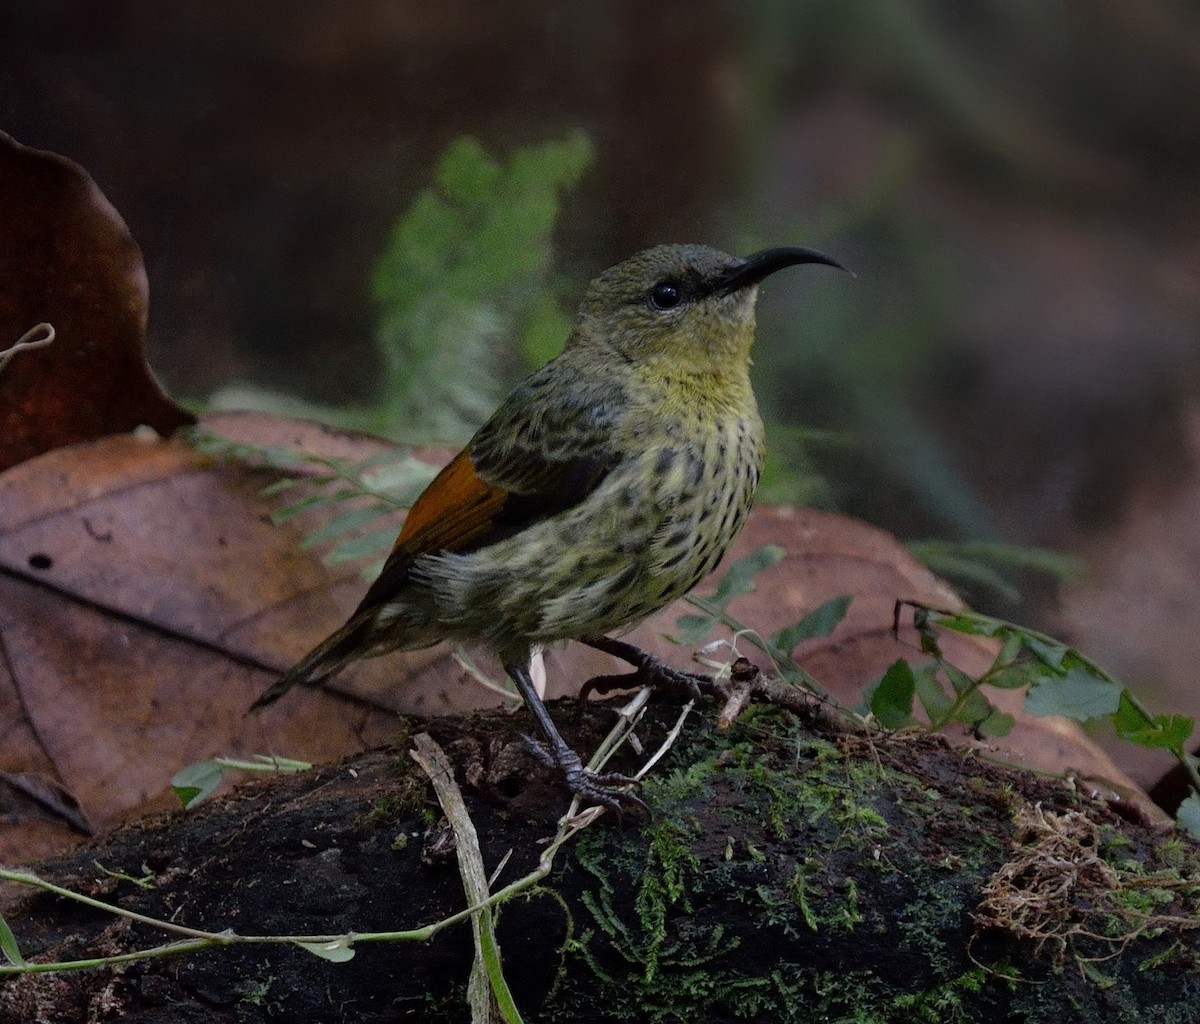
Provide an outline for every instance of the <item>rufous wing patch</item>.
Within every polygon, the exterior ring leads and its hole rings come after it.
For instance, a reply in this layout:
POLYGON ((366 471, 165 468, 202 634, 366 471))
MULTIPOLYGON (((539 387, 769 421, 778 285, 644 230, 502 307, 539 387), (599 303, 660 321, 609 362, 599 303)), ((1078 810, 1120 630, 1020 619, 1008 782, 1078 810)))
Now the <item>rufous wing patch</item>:
POLYGON ((444 551, 457 551, 484 546, 497 514, 503 506, 510 492, 483 479, 476 473, 469 451, 464 448, 434 479, 410 509, 393 549, 392 557, 415 558, 422 554, 444 551))

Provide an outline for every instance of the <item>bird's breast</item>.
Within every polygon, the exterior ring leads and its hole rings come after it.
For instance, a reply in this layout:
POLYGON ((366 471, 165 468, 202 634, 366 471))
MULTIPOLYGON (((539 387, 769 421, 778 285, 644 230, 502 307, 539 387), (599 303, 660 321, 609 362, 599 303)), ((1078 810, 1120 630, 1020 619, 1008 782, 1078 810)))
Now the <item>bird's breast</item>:
POLYGON ((703 443, 689 447, 673 461, 669 471, 660 482, 660 503, 670 511, 651 545, 649 572, 658 579, 664 603, 680 596, 714 570, 744 524, 760 479, 764 450, 761 423, 756 415, 728 417, 717 422, 705 435, 703 443))
POLYGON ((612 469, 601 484, 579 504, 511 538, 469 554, 435 556, 420 576, 428 580, 446 635, 480 636, 498 649, 605 634, 632 625, 680 597, 715 568, 746 519, 760 475, 763 453, 761 424, 756 415, 722 417, 703 432, 665 430, 637 444, 612 469))

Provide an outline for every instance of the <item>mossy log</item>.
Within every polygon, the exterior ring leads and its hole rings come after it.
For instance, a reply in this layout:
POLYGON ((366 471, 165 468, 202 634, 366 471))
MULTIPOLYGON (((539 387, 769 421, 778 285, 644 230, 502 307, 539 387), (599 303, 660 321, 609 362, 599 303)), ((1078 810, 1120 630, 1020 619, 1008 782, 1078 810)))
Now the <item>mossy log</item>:
MULTIPOLYGON (((1145 1021, 1193 1023, 1200 1017, 1200 850, 1182 835, 1126 819, 1069 782, 1034 777, 928 736, 867 734, 823 712, 754 705, 723 732, 710 705, 698 707, 642 789, 653 815, 619 822, 606 814, 563 846, 543 883, 501 905, 497 930, 505 975, 526 1021, 1145 1021)), ((34 870, 43 878, 133 911, 197 928, 259 934, 330 934, 417 928, 464 909, 456 857, 447 851, 432 790, 407 753, 410 733, 396 746, 295 775, 246 784, 195 809, 141 822, 34 870)), ((0 1022, 76 1023, 80 1021, 182 1022, 470 1020, 464 997, 472 956, 471 928, 463 921, 426 942, 362 943, 348 962, 332 963, 294 946, 228 946, 93 970, 11 977, 0 983, 0 1022)), ((531 871, 568 800, 524 748, 517 733, 530 727, 523 712, 407 723, 434 736, 455 764, 490 872, 512 851, 494 888, 531 871)), ((160 933, 53 895, 5 889, 6 915, 28 960, 60 960, 121 953, 166 942, 160 933)), ((550 705, 566 735, 587 750, 613 722, 610 705, 565 700, 550 705)), ((677 719, 678 705, 655 699, 638 732, 649 750, 677 719)), ((637 765, 627 747, 617 768, 637 765)))

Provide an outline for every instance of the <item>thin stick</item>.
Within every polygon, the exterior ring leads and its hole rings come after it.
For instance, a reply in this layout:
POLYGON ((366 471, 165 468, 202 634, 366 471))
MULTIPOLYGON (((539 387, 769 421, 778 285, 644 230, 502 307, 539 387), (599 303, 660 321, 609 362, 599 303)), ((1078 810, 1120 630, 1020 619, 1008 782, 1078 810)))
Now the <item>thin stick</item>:
POLYGON ((16 354, 21 351, 45 347, 53 343, 56 338, 56 333, 54 328, 51 324, 43 322, 36 325, 24 333, 10 348, 0 351, 0 373, 4 369, 16 354))
MULTIPOLYGON (((426 732, 414 737, 414 748, 409 754, 429 777, 442 808, 455 834, 457 859, 465 893, 469 903, 486 904, 489 894, 489 886, 477 833, 455 779, 452 765, 442 749, 426 732)), ((522 1019, 503 974, 500 952, 494 929, 494 917, 490 907, 485 906, 471 918, 475 951, 473 965, 468 984, 468 996, 473 1024, 492 1024, 498 1020, 508 1024, 522 1024, 522 1019)))

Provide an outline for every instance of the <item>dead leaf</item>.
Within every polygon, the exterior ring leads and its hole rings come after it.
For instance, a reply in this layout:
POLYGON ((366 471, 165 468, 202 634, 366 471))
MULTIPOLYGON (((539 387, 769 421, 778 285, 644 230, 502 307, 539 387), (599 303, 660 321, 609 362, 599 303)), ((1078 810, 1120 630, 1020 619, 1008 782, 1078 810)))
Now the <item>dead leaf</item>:
POLYGON ((49 322, 56 333, 52 343, 15 352, 0 370, 0 470, 53 448, 146 425, 165 435, 195 418, 166 398, 145 362, 143 347, 147 316, 147 281, 141 254, 121 217, 82 168, 62 156, 25 147, 0 131, 0 354, 36 325, 49 322))
POLYGON ((342 593, 315 558, 299 553, 296 533, 272 526, 258 492, 269 476, 200 458, 179 443, 121 435, 48 453, 0 474, 0 710, 5 739, 3 769, 49 774, 74 795, 91 821, 101 828, 163 793, 173 772, 194 761, 220 754, 284 752, 309 760, 325 760, 392 736, 393 719, 327 694, 312 692, 267 733, 259 720, 242 717, 252 698, 305 649, 312 632, 338 620, 355 597, 356 579, 342 593))
MULTIPOLYGON (((47 774, 72 794, 96 829, 106 828, 137 808, 178 806, 168 788, 173 773, 191 763, 221 755, 242 757, 265 752, 319 763, 395 739, 403 727, 396 709, 434 714, 483 704, 479 689, 442 649, 403 653, 352 667, 329 689, 303 690, 256 716, 244 714, 255 697, 321 637, 341 624, 366 589, 355 566, 331 572, 299 542, 321 519, 314 515, 275 527, 269 513, 279 505, 258 493, 278 474, 198 455, 181 442, 126 434, 52 451, 0 473, 0 770, 47 774)), ((387 447, 386 442, 305 422, 264 416, 224 414, 204 425, 258 445, 282 444, 331 457, 364 457, 387 447)), ((14 838, 0 825, 0 851, 28 849, 25 860, 68 844, 76 837, 66 828, 39 831, 31 849, 20 844, 32 831, 16 825, 14 838)))
POLYGON ((0 800, 0 816, 3 820, 23 822, 32 819, 42 819, 60 823, 84 835, 92 835, 94 830, 87 820, 74 796, 56 780, 36 773, 16 773, 0 772, 0 781, 6 787, 0 800))

